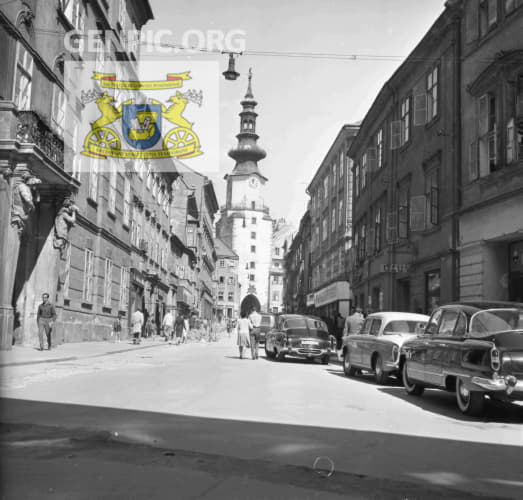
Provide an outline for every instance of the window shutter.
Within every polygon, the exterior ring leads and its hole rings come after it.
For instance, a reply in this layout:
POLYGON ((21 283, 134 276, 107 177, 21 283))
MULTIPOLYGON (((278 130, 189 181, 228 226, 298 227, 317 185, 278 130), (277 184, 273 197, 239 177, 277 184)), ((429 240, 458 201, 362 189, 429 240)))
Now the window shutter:
POLYGON ((391 121, 391 148, 392 150, 400 148, 402 144, 402 124, 401 120, 391 121))
POLYGON ((425 195, 421 195, 417 196, 412 196, 410 202, 410 231, 421 231, 425 230, 426 206, 426 202, 427 200, 425 195))
POLYGON ((469 147, 469 180, 472 181, 478 178, 479 173, 478 164, 478 141, 473 141, 469 147))
POLYGON ((489 95, 484 93, 479 99, 479 119, 478 123, 479 125, 478 130, 480 137, 488 133, 488 129, 489 101, 489 95))
POLYGON ((386 231, 387 237, 387 242, 390 244, 396 243, 398 240, 398 219, 396 211, 387 213, 387 227, 386 231))
POLYGON ((414 96, 414 126, 420 126, 424 125, 427 121, 427 94, 419 94, 414 96))
POLYGON ((506 129, 506 162, 511 164, 514 160, 514 137, 515 139, 514 132, 514 120, 512 117, 507 124, 506 129))
POLYGON ((375 235, 375 231, 373 227, 371 227, 368 232, 366 246, 366 256, 368 257, 373 255, 374 253, 374 246, 375 240, 374 242, 375 235))
POLYGON ((369 147, 367 150, 367 163, 370 174, 371 173, 375 172, 377 169, 377 148, 373 147, 369 147))

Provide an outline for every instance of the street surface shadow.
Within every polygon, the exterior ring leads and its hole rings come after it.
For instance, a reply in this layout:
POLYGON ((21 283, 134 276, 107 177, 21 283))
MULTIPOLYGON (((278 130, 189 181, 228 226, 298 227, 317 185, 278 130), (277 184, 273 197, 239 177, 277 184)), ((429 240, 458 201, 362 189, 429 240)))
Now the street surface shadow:
MULTIPOLYGON (((3 487, 15 488, 20 486, 26 464, 38 459, 41 467, 58 456, 66 459, 84 453, 89 445, 94 446, 93 457, 100 451, 105 461, 132 460, 140 465, 151 463, 150 455, 156 450, 162 461, 182 456, 195 458, 193 466, 215 474, 272 481, 276 484, 288 484, 315 489, 321 492, 351 493, 351 498, 411 498, 438 499, 444 497, 456 499, 504 495, 517 497, 518 488, 523 480, 520 467, 521 447, 379 432, 224 419, 104 407, 5 398, 0 400, 0 439, 3 471, 7 466, 10 474, 2 474, 3 487), (334 464, 335 474, 329 479, 321 479, 313 472, 312 465, 318 457, 329 457, 334 464), (123 453, 122 446, 136 446, 134 454, 123 453), (73 451, 68 446, 80 443, 84 444, 73 451), (49 438, 42 429, 51 429, 49 438)), ((58 486, 65 475, 65 470, 56 476, 54 484, 58 486)))
POLYGON ((403 387, 379 387, 379 391, 405 401, 428 411, 442 415, 460 421, 494 422, 501 423, 518 424, 523 422, 523 407, 515 404, 494 401, 487 398, 484 415, 480 417, 470 417, 461 413, 457 406, 455 393, 436 389, 426 389, 422 396, 414 396, 407 394, 403 387))
POLYGON ((372 373, 367 372, 358 374, 351 377, 347 377, 343 371, 344 370, 338 371, 340 370, 327 369, 327 373, 351 380, 371 385, 378 387, 402 387, 402 383, 398 379, 393 376, 389 377, 386 384, 383 385, 377 384, 372 373))

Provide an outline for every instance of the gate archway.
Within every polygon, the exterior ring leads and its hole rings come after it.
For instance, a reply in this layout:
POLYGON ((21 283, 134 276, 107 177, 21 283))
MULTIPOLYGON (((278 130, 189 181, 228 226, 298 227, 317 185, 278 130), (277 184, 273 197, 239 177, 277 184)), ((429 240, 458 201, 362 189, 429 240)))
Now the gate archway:
POLYGON ((261 308, 260 303, 256 296, 252 294, 249 294, 242 300, 240 310, 241 313, 246 313, 248 316, 254 307, 258 312, 262 309, 261 308))

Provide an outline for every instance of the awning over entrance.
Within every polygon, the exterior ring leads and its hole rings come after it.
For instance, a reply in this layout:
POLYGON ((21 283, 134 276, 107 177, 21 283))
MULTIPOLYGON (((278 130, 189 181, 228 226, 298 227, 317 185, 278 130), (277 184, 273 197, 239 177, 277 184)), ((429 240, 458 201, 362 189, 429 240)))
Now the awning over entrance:
POLYGON ((322 289, 314 293, 314 303, 315 307, 320 307, 327 304, 331 303, 335 301, 344 300, 351 300, 351 291, 349 283, 345 281, 339 281, 333 283, 322 289))

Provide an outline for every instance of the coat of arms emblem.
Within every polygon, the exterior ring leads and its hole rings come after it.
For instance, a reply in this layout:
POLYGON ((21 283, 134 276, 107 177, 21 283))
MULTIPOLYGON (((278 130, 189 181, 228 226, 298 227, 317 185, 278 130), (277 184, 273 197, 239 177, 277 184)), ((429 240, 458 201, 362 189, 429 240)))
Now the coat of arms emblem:
POLYGON ((82 155, 99 158, 154 159, 173 157, 186 159, 203 154, 200 148, 200 141, 193 124, 184 115, 187 105, 191 102, 201 106, 204 92, 190 89, 185 92, 175 91, 164 103, 147 96, 146 90, 157 90, 176 89, 182 87, 184 81, 191 79, 189 72, 167 75, 165 80, 151 81, 117 80, 115 74, 93 72, 92 79, 97 81, 102 90, 94 89, 81 92, 81 100, 84 105, 95 103, 99 112, 98 118, 91 123, 91 128, 84 138, 82 155), (115 98, 107 91, 111 89, 123 90, 128 94, 133 91, 137 92, 136 98, 127 99, 119 104, 115 102, 115 98))

